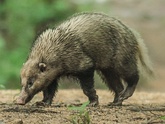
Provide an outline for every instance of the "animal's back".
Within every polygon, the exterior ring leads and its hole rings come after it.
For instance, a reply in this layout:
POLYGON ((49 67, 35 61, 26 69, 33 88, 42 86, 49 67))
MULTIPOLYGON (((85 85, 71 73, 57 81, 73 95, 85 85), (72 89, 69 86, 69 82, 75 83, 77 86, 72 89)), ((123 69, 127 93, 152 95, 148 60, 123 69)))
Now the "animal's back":
MULTIPOLYGON (((123 62, 128 60, 136 56, 133 54, 136 54, 137 50, 137 42, 135 37, 131 30, 121 22, 117 19, 104 14, 98 13, 82 13, 73 16, 68 20, 60 25, 58 28, 64 30, 66 34, 73 34, 80 39, 80 44, 79 44, 82 48, 84 53, 86 54, 93 59, 95 63, 97 68, 101 67, 105 68, 108 66, 116 66, 123 62), (115 65, 113 64, 116 63, 115 65)), ((68 41, 73 43, 75 41, 68 41)))

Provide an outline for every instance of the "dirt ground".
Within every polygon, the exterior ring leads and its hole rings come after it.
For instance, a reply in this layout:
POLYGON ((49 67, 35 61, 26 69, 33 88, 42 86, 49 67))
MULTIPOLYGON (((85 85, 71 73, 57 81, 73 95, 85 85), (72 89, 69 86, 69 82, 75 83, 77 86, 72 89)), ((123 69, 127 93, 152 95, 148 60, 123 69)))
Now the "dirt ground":
MULTIPOLYGON (((79 116, 79 112, 69 109, 68 106, 72 105, 77 106, 81 106, 81 103, 87 102, 87 97, 83 94, 81 90, 71 89, 73 90, 59 90, 55 98, 51 107, 38 107, 33 104, 42 99, 42 93, 36 95, 31 102, 24 106, 15 105, 12 103, 15 97, 18 95, 19 91, 17 90, 0 90, 0 124, 61 124, 68 124, 72 123, 71 120, 78 121, 74 118, 79 116)), ((97 107, 87 107, 85 111, 89 113, 89 119, 91 124, 145 124, 149 124, 153 123, 156 124, 165 123, 165 120, 163 118, 165 115, 165 93, 152 92, 148 92, 136 91, 133 96, 124 102, 123 106, 117 107, 108 106, 106 105, 114 99, 112 93, 107 90, 97 90, 97 93, 99 96, 100 105, 97 107)))

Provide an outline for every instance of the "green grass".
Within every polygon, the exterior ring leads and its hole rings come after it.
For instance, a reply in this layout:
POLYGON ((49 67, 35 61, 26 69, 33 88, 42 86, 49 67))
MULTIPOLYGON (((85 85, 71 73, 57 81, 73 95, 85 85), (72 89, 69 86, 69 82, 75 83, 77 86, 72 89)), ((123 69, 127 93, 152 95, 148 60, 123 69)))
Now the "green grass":
POLYGON ((165 120, 165 116, 161 116, 160 119, 165 120))
POLYGON ((75 115, 72 116, 71 119, 68 120, 73 124, 90 124, 90 118, 89 113, 86 109, 86 108, 89 103, 89 101, 84 103, 79 107, 75 106, 68 107, 68 109, 76 112, 75 115))

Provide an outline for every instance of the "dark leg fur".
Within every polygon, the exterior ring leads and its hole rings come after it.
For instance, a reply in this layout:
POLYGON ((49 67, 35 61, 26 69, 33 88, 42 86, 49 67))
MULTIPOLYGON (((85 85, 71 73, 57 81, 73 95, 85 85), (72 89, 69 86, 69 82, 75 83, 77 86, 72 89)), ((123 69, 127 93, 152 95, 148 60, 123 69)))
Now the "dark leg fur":
POLYGON ((48 86, 44 91, 43 89, 43 100, 41 102, 37 102, 36 104, 42 106, 49 105, 47 106, 51 105, 55 92, 56 90, 57 92, 58 84, 56 80, 55 80, 49 85, 48 86))
POLYGON ((42 101, 49 105, 51 105, 55 92, 56 90, 57 92, 58 84, 56 80, 52 82, 43 92, 43 96, 44 96, 42 101))
POLYGON ((87 70, 82 73, 79 74, 78 79, 80 80, 81 88, 82 88, 84 93, 88 98, 90 102, 90 106, 97 106, 99 104, 98 99, 98 95, 96 95, 96 90, 94 88, 94 78, 93 80, 94 76, 94 70, 93 68, 88 70, 87 70))
POLYGON ((134 92, 139 79, 139 77, 138 72, 133 75, 128 77, 127 77, 124 79, 127 83, 128 85, 126 89, 120 94, 119 98, 120 100, 124 100, 128 98, 133 95, 134 92))
POLYGON ((122 100, 119 99, 120 92, 121 93, 124 89, 124 88, 121 82, 119 75, 114 71, 111 69, 104 69, 100 70, 100 71, 102 75, 101 76, 106 83, 110 90, 111 90, 115 93, 115 97, 114 98, 113 103, 110 104, 112 105, 122 105, 122 100))

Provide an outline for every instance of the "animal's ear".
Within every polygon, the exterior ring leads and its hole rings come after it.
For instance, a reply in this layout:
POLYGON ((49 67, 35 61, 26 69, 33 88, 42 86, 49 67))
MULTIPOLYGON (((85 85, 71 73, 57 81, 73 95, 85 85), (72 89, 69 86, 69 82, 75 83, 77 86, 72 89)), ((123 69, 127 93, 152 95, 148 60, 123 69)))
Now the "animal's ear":
POLYGON ((39 68, 41 72, 44 72, 46 69, 46 64, 44 63, 39 63, 39 68))

